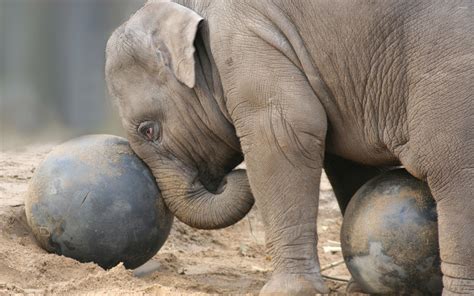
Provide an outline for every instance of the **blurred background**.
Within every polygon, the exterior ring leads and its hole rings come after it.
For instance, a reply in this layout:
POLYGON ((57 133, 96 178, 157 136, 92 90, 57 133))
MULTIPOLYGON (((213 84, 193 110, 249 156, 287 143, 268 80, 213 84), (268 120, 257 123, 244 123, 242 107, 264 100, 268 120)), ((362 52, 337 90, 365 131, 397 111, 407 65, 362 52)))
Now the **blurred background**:
POLYGON ((129 18, 146 0, 0 0, 0 149, 4 151, 35 143, 56 142, 72 138, 81 134, 94 133, 106 133, 123 135, 115 106, 108 96, 104 79, 105 47, 108 38, 114 29, 129 18))

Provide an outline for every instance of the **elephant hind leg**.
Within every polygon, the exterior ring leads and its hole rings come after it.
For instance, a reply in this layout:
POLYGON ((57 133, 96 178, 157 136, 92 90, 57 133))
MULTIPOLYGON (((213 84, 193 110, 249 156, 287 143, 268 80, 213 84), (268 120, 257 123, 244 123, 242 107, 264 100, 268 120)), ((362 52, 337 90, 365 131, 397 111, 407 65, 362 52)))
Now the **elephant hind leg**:
MULTIPOLYGON (((374 177, 393 168, 388 166, 382 167, 365 166, 329 153, 326 153, 324 163, 324 169, 333 189, 342 215, 344 215, 346 209, 351 199, 357 190, 367 182, 374 177)), ((351 279, 346 289, 346 293, 363 293, 364 291, 357 282, 351 279)))
POLYGON ((464 59, 460 53, 469 52, 459 43, 457 58, 452 57, 448 59, 439 56, 431 61, 426 61, 435 71, 431 70, 419 63, 416 72, 410 73, 418 79, 418 83, 412 85, 407 105, 407 119, 406 126, 409 140, 404 146, 397 147, 402 164, 415 176, 426 179, 437 205, 440 252, 442 263, 444 295, 457 294, 474 295, 474 106, 472 82, 474 78, 474 60, 467 53, 464 59))
MULTIPOLYGON (((419 168, 413 173, 425 177, 437 205, 439 242, 441 261, 441 268, 443 275, 443 295, 474 295, 474 148, 474 139, 469 141, 470 137, 464 137, 464 141, 459 141, 460 133, 451 133, 450 135, 444 134, 444 138, 422 137, 429 140, 431 145, 421 145, 416 147, 425 147, 425 149, 418 149, 416 154, 412 152, 409 159, 420 159, 421 161, 401 162, 410 169, 419 168)), ((454 129, 461 132, 462 128, 454 129)))
POLYGON ((329 153, 326 153, 324 163, 324 169, 333 189, 342 214, 344 215, 345 210, 349 202, 357 190, 368 181, 372 178, 391 169, 391 167, 375 167, 362 165, 329 153))
MULTIPOLYGON (((441 263, 441 268, 443 275, 443 295, 474 295, 474 149, 474 141, 466 139, 462 141, 457 140, 460 136, 452 132, 450 136, 435 138, 426 136, 422 139, 428 139, 430 145, 426 144, 417 146, 417 153, 410 152, 402 163, 412 174, 426 178, 432 194, 437 204, 438 228, 441 263)), ((459 131, 463 129, 452 129, 459 131)))
POLYGON ((444 290, 444 295, 454 295, 459 294, 474 295, 474 168, 465 168, 460 170, 446 179, 437 182, 438 177, 428 179, 433 196, 437 201, 440 253, 442 261, 442 266, 444 290))

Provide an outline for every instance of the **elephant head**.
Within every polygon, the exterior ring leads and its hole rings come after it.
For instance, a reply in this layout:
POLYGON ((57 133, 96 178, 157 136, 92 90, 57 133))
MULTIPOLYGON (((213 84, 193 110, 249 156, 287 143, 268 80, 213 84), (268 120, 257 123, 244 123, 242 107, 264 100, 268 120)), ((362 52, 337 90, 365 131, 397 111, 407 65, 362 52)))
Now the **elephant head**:
POLYGON ((152 170, 166 204, 178 219, 191 226, 204 229, 218 229, 234 224, 247 214, 254 202, 245 170, 233 170, 243 159, 238 138, 223 104, 222 91, 209 49, 204 44, 202 35, 203 19, 195 12, 181 5, 170 2, 150 1, 112 34, 107 44, 106 78, 109 91, 117 100, 123 125, 133 150, 152 170))

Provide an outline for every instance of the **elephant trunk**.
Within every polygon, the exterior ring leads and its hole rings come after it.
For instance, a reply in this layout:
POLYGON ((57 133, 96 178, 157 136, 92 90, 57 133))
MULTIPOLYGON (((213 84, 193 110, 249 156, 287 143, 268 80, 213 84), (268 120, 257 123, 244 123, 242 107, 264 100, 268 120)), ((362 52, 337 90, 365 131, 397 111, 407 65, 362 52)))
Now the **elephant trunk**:
POLYGON ((175 168, 165 170, 162 166, 159 171, 155 175, 164 200, 171 212, 181 221, 192 227, 203 229, 220 229, 234 224, 244 217, 249 211, 253 205, 254 200, 245 170, 236 170, 232 171, 225 176, 223 181, 215 193, 208 191, 198 178, 175 168))

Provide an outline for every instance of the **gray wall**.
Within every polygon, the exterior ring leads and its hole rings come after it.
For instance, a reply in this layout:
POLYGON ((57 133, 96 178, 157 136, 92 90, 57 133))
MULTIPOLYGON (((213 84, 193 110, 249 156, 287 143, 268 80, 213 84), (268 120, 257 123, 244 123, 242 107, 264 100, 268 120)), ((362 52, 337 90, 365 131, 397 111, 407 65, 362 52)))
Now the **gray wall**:
POLYGON ((1 149, 8 149, 36 142, 57 141, 88 133, 103 133, 122 134, 121 128, 116 115, 117 111, 107 96, 104 80, 104 51, 106 42, 112 31, 124 21, 143 4, 144 0, 0 0, 0 125, 1 149))

